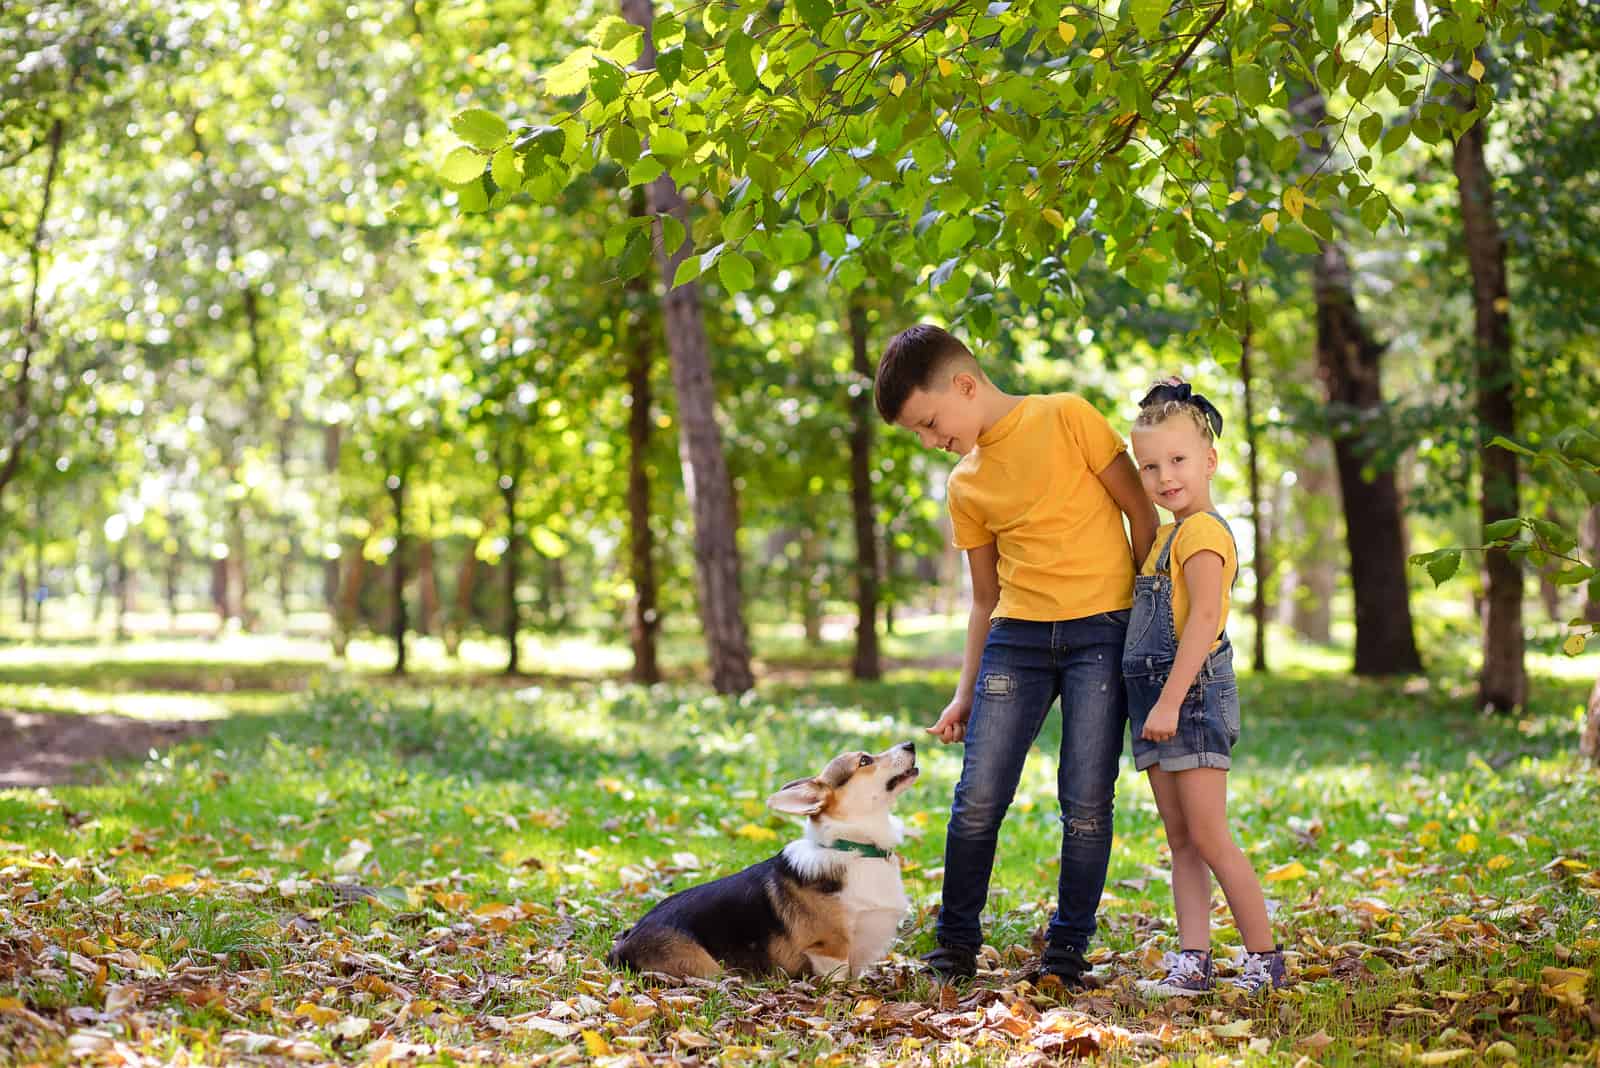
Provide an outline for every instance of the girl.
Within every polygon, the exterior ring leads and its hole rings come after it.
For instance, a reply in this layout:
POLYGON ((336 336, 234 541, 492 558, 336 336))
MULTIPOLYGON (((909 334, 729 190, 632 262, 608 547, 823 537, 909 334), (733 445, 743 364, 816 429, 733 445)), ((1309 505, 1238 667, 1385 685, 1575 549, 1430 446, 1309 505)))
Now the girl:
POLYGON ((1135 582, 1135 597, 1123 658, 1136 769, 1147 770, 1172 857, 1172 884, 1181 950, 1163 957, 1164 978, 1139 983, 1146 992, 1161 996, 1192 996, 1214 988, 1209 925, 1212 874, 1220 884, 1246 949, 1235 985, 1249 992, 1284 986, 1286 975, 1282 951, 1274 941, 1259 880, 1229 832, 1226 811, 1227 773, 1240 725, 1231 647, 1224 630, 1237 563, 1237 550, 1226 522, 1214 510, 1209 487, 1218 462, 1213 440, 1222 430, 1222 416, 1209 401, 1176 378, 1154 386, 1142 400, 1131 438, 1144 489, 1156 505, 1172 514, 1172 522, 1162 526, 1135 582))

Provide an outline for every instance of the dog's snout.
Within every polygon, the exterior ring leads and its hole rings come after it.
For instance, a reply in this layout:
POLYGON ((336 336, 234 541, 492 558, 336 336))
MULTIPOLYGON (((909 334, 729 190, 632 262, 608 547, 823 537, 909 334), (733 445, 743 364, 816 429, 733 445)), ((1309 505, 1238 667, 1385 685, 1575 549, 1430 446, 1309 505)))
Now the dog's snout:
POLYGON ((907 741, 902 743, 897 747, 915 755, 915 744, 911 741, 907 741))

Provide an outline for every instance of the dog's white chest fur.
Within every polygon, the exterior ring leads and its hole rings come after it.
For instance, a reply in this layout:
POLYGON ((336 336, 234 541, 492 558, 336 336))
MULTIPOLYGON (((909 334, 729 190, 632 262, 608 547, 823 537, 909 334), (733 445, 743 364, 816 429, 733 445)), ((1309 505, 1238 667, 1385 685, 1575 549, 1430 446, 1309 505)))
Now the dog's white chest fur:
POLYGON ((848 958, 808 954, 813 972, 821 974, 844 972, 853 978, 860 975, 887 954, 897 935, 899 924, 910 904, 904 890, 898 857, 874 858, 832 850, 807 840, 789 843, 783 852, 797 870, 810 874, 831 874, 842 880, 837 902, 849 921, 848 958))

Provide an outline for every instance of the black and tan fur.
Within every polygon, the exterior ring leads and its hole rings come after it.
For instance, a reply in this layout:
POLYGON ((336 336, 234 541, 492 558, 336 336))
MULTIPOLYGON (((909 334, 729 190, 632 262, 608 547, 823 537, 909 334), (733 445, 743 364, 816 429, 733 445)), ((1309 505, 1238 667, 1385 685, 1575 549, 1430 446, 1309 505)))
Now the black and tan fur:
POLYGON ((870 857, 832 847, 840 839, 859 841, 892 851, 902 832, 889 810, 894 800, 917 776, 913 745, 904 743, 876 755, 854 752, 838 756, 815 778, 792 781, 767 800, 773 810, 807 817, 805 834, 776 855, 732 875, 679 892, 663 900, 618 939, 607 959, 612 965, 682 976, 711 976, 725 969, 754 973, 857 975, 885 954, 906 906, 897 857, 870 857))

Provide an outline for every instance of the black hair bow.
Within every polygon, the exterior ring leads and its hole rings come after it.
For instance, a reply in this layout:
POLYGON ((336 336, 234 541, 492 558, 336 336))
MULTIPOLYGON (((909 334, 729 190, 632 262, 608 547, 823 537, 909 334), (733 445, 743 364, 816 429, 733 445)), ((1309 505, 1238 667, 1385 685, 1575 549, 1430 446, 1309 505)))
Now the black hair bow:
POLYGON ((1194 393, 1190 384, 1178 381, 1165 381, 1157 384, 1151 388, 1140 402, 1141 408, 1170 401, 1174 401, 1190 405, 1196 408, 1203 414, 1210 426, 1215 437, 1220 437, 1223 427, 1223 419, 1221 413, 1211 401, 1203 395, 1194 393))

